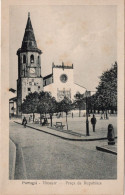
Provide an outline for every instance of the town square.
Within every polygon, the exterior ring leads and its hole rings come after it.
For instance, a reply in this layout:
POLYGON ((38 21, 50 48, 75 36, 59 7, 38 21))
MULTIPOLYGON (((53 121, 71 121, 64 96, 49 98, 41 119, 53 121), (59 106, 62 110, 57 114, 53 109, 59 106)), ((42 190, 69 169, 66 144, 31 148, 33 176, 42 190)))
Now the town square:
POLYGON ((118 65, 117 61, 116 34, 116 23, 114 19, 116 16, 116 11, 114 7, 93 7, 92 6, 87 13, 85 7, 73 7, 67 6, 67 8, 61 7, 54 7, 45 8, 43 13, 39 11, 35 18, 35 8, 30 11, 25 10, 25 14, 19 16, 18 9, 14 8, 10 9, 10 23, 14 20, 13 25, 22 18, 24 27, 20 30, 22 22, 18 29, 20 33, 18 35, 11 26, 10 35, 11 37, 10 42, 17 38, 17 43, 12 48, 10 52, 10 61, 12 62, 10 71, 9 106, 9 180, 22 180, 26 179, 41 180, 97 179, 101 180, 110 179, 117 179, 117 71, 118 65), (56 26, 57 37, 50 29, 52 24, 56 26), (96 9, 101 16, 95 22, 93 18, 97 18, 96 9), (39 28, 44 37, 37 37, 39 28), (52 17, 52 21, 48 19, 49 14, 46 16, 46 9, 52 17), (110 19, 106 20, 110 14, 112 10, 112 15, 110 19), (88 12, 93 13, 93 17, 89 16, 88 12), (101 15, 103 11, 108 16, 101 15), (84 12, 85 18, 80 16, 84 12), (45 22, 40 19, 44 16, 45 22), (43 41, 43 47, 42 45, 39 39, 43 41), (93 27, 93 21, 95 25, 95 30, 93 27), (16 33, 16 37, 11 35, 16 33), (19 17, 15 17, 17 13, 19 17), (87 25, 85 21, 89 21, 87 25), (49 39, 44 41, 46 37, 49 39), (105 35, 108 38, 104 39, 105 35))

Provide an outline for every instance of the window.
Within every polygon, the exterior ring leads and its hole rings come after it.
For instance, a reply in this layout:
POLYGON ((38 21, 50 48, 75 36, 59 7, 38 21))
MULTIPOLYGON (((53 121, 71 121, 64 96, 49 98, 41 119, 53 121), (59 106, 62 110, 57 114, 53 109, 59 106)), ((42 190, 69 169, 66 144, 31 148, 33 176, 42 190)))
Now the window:
POLYGON ((34 63, 34 55, 31 55, 30 58, 30 62, 33 63, 34 63))
POLYGON ((38 86, 38 91, 40 88, 40 86, 38 86))
POLYGON ((38 64, 40 64, 40 57, 38 55, 38 64))
POLYGON ((14 107, 11 107, 11 110, 14 110, 14 107))
POLYGON ((28 92, 32 91, 31 90, 31 88, 28 88, 28 92))
POLYGON ((32 82, 29 82, 29 85, 32 85, 32 82))
POLYGON ((68 76, 66 74, 62 74, 60 77, 61 82, 66 83, 68 79, 68 76))
POLYGON ((29 46, 32 46, 32 42, 29 42, 29 46))
POLYGON ((26 63, 26 55, 23 55, 23 63, 26 63))

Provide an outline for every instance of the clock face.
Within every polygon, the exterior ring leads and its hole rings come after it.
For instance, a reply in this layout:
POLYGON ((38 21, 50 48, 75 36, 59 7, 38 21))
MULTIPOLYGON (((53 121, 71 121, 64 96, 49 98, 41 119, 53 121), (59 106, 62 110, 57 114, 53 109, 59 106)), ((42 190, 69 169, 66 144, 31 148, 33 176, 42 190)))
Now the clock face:
POLYGON ((35 68, 30 68, 30 73, 33 74, 35 73, 35 68))
POLYGON ((61 82, 66 83, 68 79, 68 76, 66 74, 62 74, 60 77, 61 82))

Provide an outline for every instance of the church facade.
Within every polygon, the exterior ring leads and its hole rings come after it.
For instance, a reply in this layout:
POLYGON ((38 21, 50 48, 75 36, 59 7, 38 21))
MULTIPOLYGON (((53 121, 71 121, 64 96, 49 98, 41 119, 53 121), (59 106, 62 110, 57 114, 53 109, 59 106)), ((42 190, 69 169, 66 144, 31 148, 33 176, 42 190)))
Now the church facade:
POLYGON ((73 100, 76 93, 85 93, 86 89, 84 87, 77 85, 79 84, 74 83, 74 68, 72 63, 72 66, 64 65, 63 61, 62 64, 63 65, 55 65, 53 62, 52 67, 52 74, 49 75, 45 77, 43 77, 43 80, 44 90, 52 93, 50 94, 55 97, 57 101, 61 101, 64 97, 68 97, 69 99, 73 100))
POLYGON ((18 63, 18 69, 17 90, 17 115, 19 115, 22 102, 29 93, 37 91, 38 92, 43 91, 43 90, 51 93, 51 95, 55 97, 57 101, 61 101, 64 97, 65 96, 72 100, 74 99, 74 95, 78 92, 83 94, 86 90, 87 89, 83 87, 78 85, 79 84, 74 83, 74 67, 72 63, 72 66, 65 65, 62 61, 62 65, 56 65, 52 62, 52 73, 44 77, 41 76, 41 58, 42 50, 38 49, 32 25, 31 23, 30 14, 28 14, 28 18, 22 43, 21 48, 17 49, 18 63))

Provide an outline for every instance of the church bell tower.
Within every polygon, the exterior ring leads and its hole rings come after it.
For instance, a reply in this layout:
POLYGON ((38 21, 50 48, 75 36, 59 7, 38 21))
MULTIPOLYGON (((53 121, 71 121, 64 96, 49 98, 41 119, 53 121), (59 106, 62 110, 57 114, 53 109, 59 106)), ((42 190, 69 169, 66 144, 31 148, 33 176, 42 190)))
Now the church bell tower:
POLYGON ((37 48, 37 44, 35 39, 34 32, 32 26, 30 17, 30 13, 28 13, 28 18, 27 22, 23 39, 21 49, 20 47, 17 51, 18 59, 18 71, 17 90, 17 109, 18 115, 20 112, 21 104, 26 96, 27 95, 32 92, 36 92, 35 91, 39 92, 43 90, 43 79, 41 75, 41 56, 42 52, 41 50, 37 48))

